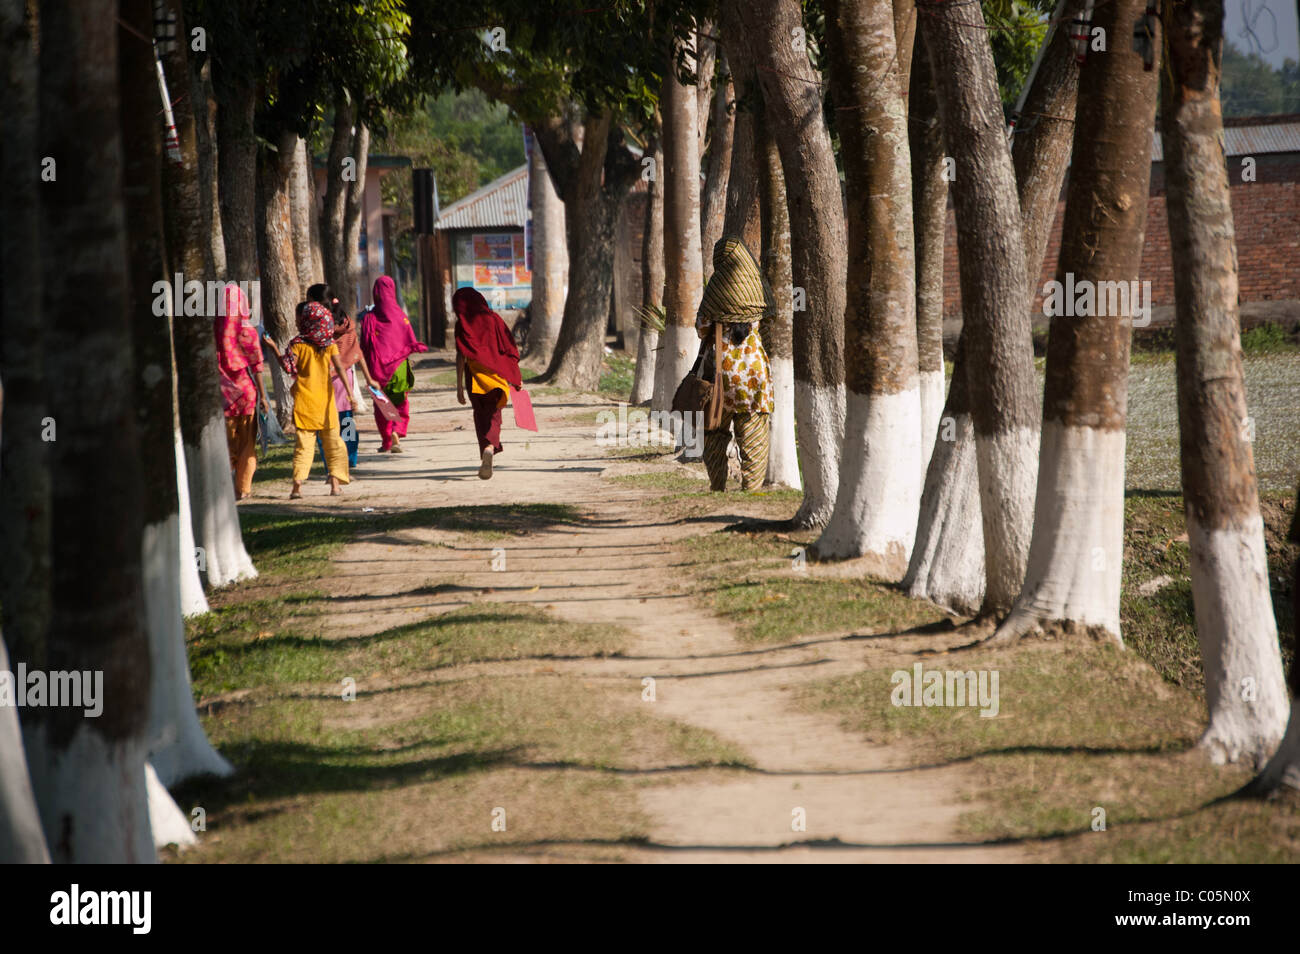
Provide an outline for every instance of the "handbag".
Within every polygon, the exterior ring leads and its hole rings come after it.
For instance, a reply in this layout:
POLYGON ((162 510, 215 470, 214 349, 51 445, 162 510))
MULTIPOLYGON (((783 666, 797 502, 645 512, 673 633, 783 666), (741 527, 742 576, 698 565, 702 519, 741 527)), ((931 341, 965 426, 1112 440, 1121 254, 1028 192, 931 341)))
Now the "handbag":
POLYGON ((695 363, 679 385, 674 395, 672 406, 673 412, 688 413, 703 413, 705 430, 717 429, 722 420, 722 387, 720 373, 720 362, 716 359, 721 350, 722 326, 720 322, 714 322, 715 335, 711 346, 702 347, 695 363), (713 359, 713 381, 707 381, 705 359, 711 355, 713 359))

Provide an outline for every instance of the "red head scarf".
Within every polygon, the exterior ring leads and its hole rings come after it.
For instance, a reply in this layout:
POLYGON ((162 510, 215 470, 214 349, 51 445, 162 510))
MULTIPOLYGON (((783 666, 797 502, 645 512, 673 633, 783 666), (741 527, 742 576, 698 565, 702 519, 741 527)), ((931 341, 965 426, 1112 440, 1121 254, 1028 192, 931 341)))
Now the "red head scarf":
POLYGON ((289 341, 280 357, 280 363, 285 372, 296 377, 298 373, 297 361, 292 349, 296 344, 307 343, 319 350, 323 350, 333 344, 333 314, 323 305, 316 302, 301 302, 296 311, 296 321, 299 334, 289 341))
POLYGON ((384 275, 375 280, 373 288, 374 309, 363 318, 361 330, 361 346, 373 376, 382 386, 386 386, 396 370, 411 353, 427 352, 427 346, 417 341, 408 318, 397 302, 395 285, 391 277, 384 275))
POLYGON ((519 367, 519 354, 509 329, 502 318, 491 309, 483 295, 471 287, 463 287, 453 294, 453 307, 457 316, 455 339, 458 352, 468 360, 474 361, 503 378, 516 389, 521 388, 522 382, 519 367))

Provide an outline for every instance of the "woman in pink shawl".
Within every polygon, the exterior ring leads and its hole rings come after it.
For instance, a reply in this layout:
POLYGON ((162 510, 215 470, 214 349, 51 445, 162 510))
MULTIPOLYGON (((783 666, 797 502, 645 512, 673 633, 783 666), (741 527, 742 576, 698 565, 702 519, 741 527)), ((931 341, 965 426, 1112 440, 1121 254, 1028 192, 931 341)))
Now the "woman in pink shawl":
POLYGON ((414 385, 409 359, 410 354, 427 351, 427 346, 417 341, 408 317, 398 304, 394 281, 387 275, 378 277, 373 286, 374 309, 364 316, 361 326, 361 348, 373 378, 382 383, 382 390, 400 413, 399 420, 389 421, 376 406, 375 417, 381 440, 380 452, 402 453, 399 437, 406 437, 409 415, 407 393, 414 385))
POLYGON ((237 500, 246 497, 251 491, 251 484, 256 467, 257 409, 259 404, 264 414, 269 411, 261 377, 263 362, 259 337, 251 322, 249 307, 238 286, 232 283, 224 288, 224 313, 213 319, 228 444, 237 500))

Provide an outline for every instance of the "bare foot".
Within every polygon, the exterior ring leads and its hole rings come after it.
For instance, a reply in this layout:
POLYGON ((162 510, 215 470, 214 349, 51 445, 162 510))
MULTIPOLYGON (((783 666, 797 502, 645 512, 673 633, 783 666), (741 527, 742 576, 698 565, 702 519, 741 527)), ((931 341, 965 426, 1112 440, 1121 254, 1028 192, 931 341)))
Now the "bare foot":
POLYGON ((336 478, 331 477, 329 481, 330 487, 330 495, 335 496, 342 495, 341 486, 336 478))
POLYGON ((301 482, 295 481, 291 490, 290 499, 301 499, 302 496, 301 491, 301 482))

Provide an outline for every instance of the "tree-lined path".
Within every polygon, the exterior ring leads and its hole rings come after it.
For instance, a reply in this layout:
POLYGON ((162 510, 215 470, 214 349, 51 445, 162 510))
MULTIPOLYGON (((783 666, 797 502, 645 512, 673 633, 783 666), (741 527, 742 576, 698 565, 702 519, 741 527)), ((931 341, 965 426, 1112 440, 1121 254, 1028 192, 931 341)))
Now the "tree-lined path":
MULTIPOLYGON (((496 602, 527 604, 574 623, 623 628, 633 636, 625 650, 607 657, 525 656, 517 660, 474 662, 417 672, 395 670, 357 675, 358 699, 345 711, 360 724, 380 716, 382 691, 407 684, 453 683, 544 675, 577 677, 583 686, 616 687, 615 698, 627 710, 706 730, 738 750, 747 765, 725 768, 667 763, 648 752, 622 751, 613 772, 654 782, 635 789, 647 844, 620 846, 620 856, 633 861, 1014 861, 1024 856, 1018 848, 965 842, 954 834, 971 770, 966 765, 921 765, 907 746, 875 746, 839 726, 834 715, 804 711, 791 700, 803 684, 861 670, 865 660, 903 659, 924 640, 842 638, 843 634, 756 644, 739 641, 732 627, 688 592, 691 569, 675 546, 687 538, 716 531, 759 509, 740 495, 718 496, 709 516, 675 519, 648 504, 661 494, 607 478, 649 468, 683 470, 682 465, 623 462, 595 444, 594 397, 570 393, 537 397, 541 433, 531 435, 508 424, 493 480, 480 482, 468 409, 455 403, 454 387, 422 386, 415 396, 413 426, 400 457, 370 455, 376 440, 369 422, 363 422, 360 476, 341 499, 329 498, 322 480, 306 487, 306 499, 290 506, 279 483, 259 482, 246 507, 395 512, 414 509, 496 505, 526 511, 529 505, 568 505, 575 519, 544 530, 515 531, 481 543, 437 527, 368 532, 336 553, 320 586, 329 593, 326 639, 355 639, 417 623, 449 611, 496 602), (793 810, 803 809, 807 830, 792 830, 793 810), (644 701, 644 678, 653 677, 655 702, 644 701)), ((580 860, 592 855, 582 843, 493 849, 484 824, 483 860, 580 860)), ((425 383, 451 365, 441 353, 421 362, 416 379, 425 383)), ((583 773, 588 765, 549 765, 545 771, 583 773)), ((485 624, 479 637, 489 658, 494 628, 485 624)), ((560 709, 571 701, 558 693, 551 704, 560 709)), ((497 798, 510 811, 509 791, 497 798)))

